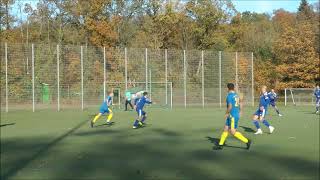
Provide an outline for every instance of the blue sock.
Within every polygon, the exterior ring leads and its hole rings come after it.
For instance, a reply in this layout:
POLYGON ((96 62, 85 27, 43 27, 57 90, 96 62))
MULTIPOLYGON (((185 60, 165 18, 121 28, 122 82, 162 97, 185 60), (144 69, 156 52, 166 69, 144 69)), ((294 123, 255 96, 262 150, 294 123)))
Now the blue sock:
POLYGON ((146 119, 146 116, 143 116, 142 120, 141 121, 143 124, 146 119))
POLYGON ((137 120, 136 119, 133 125, 134 126, 136 126, 137 128, 139 121, 137 120))
POLYGON ((260 129, 260 125, 258 121, 257 120, 253 120, 253 122, 257 129, 260 129))
POLYGON ((263 120, 262 122, 265 126, 269 127, 270 125, 267 120, 263 120))

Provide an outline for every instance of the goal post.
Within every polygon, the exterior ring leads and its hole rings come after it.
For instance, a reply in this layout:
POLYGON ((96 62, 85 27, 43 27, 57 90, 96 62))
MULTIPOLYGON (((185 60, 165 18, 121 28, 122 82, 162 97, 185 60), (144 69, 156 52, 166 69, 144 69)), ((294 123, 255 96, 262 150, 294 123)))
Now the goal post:
POLYGON ((312 88, 286 88, 284 94, 285 92, 285 106, 292 105, 296 106, 307 105, 313 105, 315 101, 314 93, 314 89, 312 88))

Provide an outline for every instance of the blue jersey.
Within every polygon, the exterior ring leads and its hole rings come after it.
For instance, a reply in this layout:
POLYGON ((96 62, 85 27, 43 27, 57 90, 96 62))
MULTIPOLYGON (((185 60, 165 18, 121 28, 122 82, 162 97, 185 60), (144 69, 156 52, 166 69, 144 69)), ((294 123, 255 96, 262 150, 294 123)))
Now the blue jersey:
POLYGON ((260 97, 259 108, 263 106, 266 112, 270 103, 270 99, 267 93, 264 94, 263 93, 260 97))
POLYGON ((112 102, 112 98, 113 97, 109 96, 107 98, 107 103, 108 105, 112 105, 113 101, 112 102))
POLYGON ((316 98, 316 99, 320 99, 320 89, 315 89, 314 94, 316 98))
POLYGON ((152 103, 149 99, 144 96, 143 96, 137 100, 135 104, 136 105, 136 109, 138 110, 142 110, 145 104, 151 104, 152 103))
POLYGON ((227 108, 231 103, 232 107, 230 113, 231 116, 234 117, 239 117, 240 112, 239 99, 239 95, 238 97, 237 93, 233 92, 229 92, 226 98, 227 108))
POLYGON ((278 97, 276 93, 275 92, 273 93, 274 92, 269 92, 268 95, 269 98, 271 102, 272 102, 276 101, 278 97))

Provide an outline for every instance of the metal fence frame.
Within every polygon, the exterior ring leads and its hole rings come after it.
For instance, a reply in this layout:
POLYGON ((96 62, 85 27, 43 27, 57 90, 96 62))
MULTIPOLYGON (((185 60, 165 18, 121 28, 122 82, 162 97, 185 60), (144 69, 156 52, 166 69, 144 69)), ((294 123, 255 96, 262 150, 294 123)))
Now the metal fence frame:
MULTIPOLYGON (((168 82, 168 51, 166 48, 164 51, 163 60, 165 69, 164 72, 164 79, 161 83, 165 84, 165 104, 172 107, 174 103, 173 100, 174 96, 172 92, 173 92, 173 82, 168 82), (171 90, 171 95, 168 99, 168 94, 171 90), (168 90, 168 84, 171 87, 168 90)), ((187 65, 188 58, 186 52, 189 50, 181 50, 183 54, 183 107, 188 108, 187 94, 188 96, 187 80, 188 76, 187 71, 190 69, 187 65)), ((57 85, 57 110, 60 111, 61 109, 60 93, 61 89, 60 84, 60 67, 62 64, 60 63, 61 47, 58 43, 56 46, 56 66, 57 75, 56 73, 57 85)), ((206 107, 205 94, 206 93, 205 88, 205 63, 204 52, 202 49, 200 59, 199 69, 201 69, 201 99, 198 103, 204 108, 206 107)), ((5 63, 5 111, 9 113, 9 101, 8 97, 9 93, 8 91, 10 84, 8 84, 8 43, 4 43, 5 49, 5 57, 4 55, 5 63)), ((145 48, 144 52, 145 70, 145 89, 152 91, 152 70, 148 69, 150 61, 148 58, 149 53, 149 49, 145 48)), ((84 71, 87 71, 84 67, 84 47, 80 46, 80 61, 81 69, 80 67, 81 81, 81 109, 84 110, 85 109, 84 100, 84 71)), ((36 109, 35 104, 35 51, 34 44, 31 44, 32 75, 32 109, 34 113, 36 109)), ((222 65, 223 60, 222 57, 222 51, 217 52, 219 65, 218 69, 219 79, 218 85, 219 89, 219 107, 222 107, 222 76, 223 78, 222 65)), ((102 47, 103 57, 103 96, 104 100, 106 97, 107 67, 106 69, 107 61, 107 51, 106 47, 102 47)), ((251 78, 251 84, 246 85, 251 88, 251 105, 254 106, 254 64, 254 60, 253 53, 251 53, 250 62, 250 66, 251 72, 248 72, 251 78)), ((129 89, 128 88, 128 49, 124 47, 124 78, 125 90, 129 89)), ((235 60, 235 77, 234 81, 237 86, 238 84, 238 67, 238 52, 235 52, 234 56, 235 60)))

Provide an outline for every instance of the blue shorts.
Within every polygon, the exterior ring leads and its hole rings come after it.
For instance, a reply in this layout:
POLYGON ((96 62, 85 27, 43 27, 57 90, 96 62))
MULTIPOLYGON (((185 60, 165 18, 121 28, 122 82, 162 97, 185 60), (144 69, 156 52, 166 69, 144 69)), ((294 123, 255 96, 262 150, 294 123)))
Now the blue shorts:
POLYGON ((224 124, 230 128, 235 129, 237 129, 238 125, 239 117, 234 117, 230 115, 226 120, 226 124, 224 124))
POLYGON ((137 109, 136 111, 139 117, 140 116, 145 116, 146 114, 146 112, 141 109, 137 109))
POLYGON ((275 101, 270 101, 270 105, 273 107, 275 107, 276 106, 275 101))
POLYGON ((264 110, 264 112, 259 109, 253 114, 258 116, 260 117, 263 116, 261 117, 265 117, 267 113, 267 110, 264 110))
POLYGON ((103 114, 107 113, 107 114, 113 111, 109 108, 101 107, 99 111, 102 115, 103 114))

